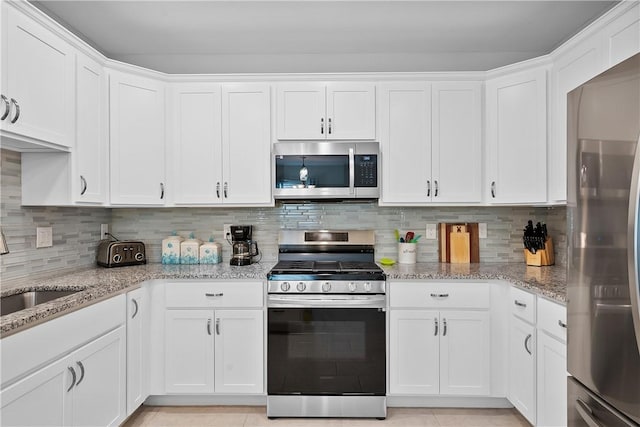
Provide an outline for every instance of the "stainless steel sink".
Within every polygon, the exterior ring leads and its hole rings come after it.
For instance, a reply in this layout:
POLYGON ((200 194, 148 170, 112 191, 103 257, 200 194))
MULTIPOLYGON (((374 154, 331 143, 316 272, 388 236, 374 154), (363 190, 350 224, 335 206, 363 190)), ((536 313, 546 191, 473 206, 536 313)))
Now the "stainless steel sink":
POLYGON ((60 298, 71 295, 81 291, 79 290, 42 290, 40 291, 28 291, 23 293, 2 297, 0 297, 0 315, 3 316, 9 314, 44 303, 60 298))

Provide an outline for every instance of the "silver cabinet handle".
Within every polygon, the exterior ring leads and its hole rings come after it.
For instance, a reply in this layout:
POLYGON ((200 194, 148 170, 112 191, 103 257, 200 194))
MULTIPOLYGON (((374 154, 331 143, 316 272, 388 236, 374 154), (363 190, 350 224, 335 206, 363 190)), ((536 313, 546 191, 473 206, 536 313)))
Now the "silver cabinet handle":
POLYGON ((604 427, 601 423, 597 421, 594 415, 592 410, 586 403, 579 399, 577 399, 575 405, 576 410, 585 422, 589 427, 604 427))
POLYGON ((216 195, 219 200, 220 197, 220 182, 217 182, 216 185, 216 195))
POLYGON ((215 326, 216 334, 219 335, 220 335, 220 318, 216 318, 215 326))
POLYGON ((431 195, 431 183, 428 179, 427 181, 427 197, 430 197, 431 195))
POLYGON ((528 306, 526 304, 519 301, 518 300, 514 300, 514 304, 517 306, 525 308, 528 306))
POLYGON ((321 118, 320 123, 321 124, 320 128, 321 134, 324 134, 324 118, 321 118))
POLYGON ((210 319, 208 319, 207 322, 207 331, 208 335, 212 335, 211 330, 211 324, 212 320, 210 319))
POLYGON ((526 338, 525 337, 524 345, 525 349, 529 355, 532 355, 532 353, 530 349, 529 348, 528 344, 530 341, 532 337, 532 334, 528 334, 526 338))
POLYGON ((223 295, 223 293, 205 293, 205 296, 208 297, 222 297, 223 295))
POLYGON ((437 336, 438 334, 438 318, 434 318, 435 328, 434 332, 434 336, 437 336))
POLYGON ((76 384, 76 387, 80 385, 80 384, 83 380, 85 375, 85 370, 83 365, 82 362, 76 362, 76 364, 80 367, 81 373, 81 374, 80 378, 76 384))
POLYGON ((566 329, 567 328, 567 324, 564 322, 561 321, 563 320, 558 320, 558 325, 561 327, 566 329))
POLYGON ((71 367, 68 367, 68 370, 71 372, 72 376, 72 383, 68 389, 67 390, 68 393, 74 386, 76 382, 76 374, 75 370, 71 367))
POLYGON ((446 336, 447 332, 447 323, 446 318, 443 318, 443 335, 441 336, 446 336))
POLYGON ((160 197, 161 200, 164 199, 165 191, 164 183, 161 182, 160 185, 161 192, 160 197))
POLYGON ((444 294, 440 294, 432 293, 429 295, 433 298, 448 298, 449 296, 449 294, 448 293, 444 294))
POLYGON ((16 122, 20 116, 20 107, 17 101, 13 98, 11 98, 11 101, 15 107, 16 111, 15 116, 11 119, 10 123, 16 123, 16 122))
POLYGON ((134 305, 134 314, 133 312, 131 319, 135 318, 138 313, 139 309, 139 306, 136 300, 137 299, 132 299, 132 301, 134 305))
POLYGON ((224 189, 223 187, 224 198, 228 198, 228 182, 224 182, 224 189))
POLYGON ((87 187, 87 182, 84 176, 80 175, 81 185, 81 191, 80 195, 84 195, 86 193, 87 187))
POLYGON ((5 105, 5 110, 1 117, 0 115, 0 120, 3 121, 6 119, 9 114, 10 110, 10 106, 8 98, 4 95, 0 95, 1 100, 3 101, 5 105))
POLYGON ((437 197, 438 195, 439 185, 438 187, 438 182, 439 181, 435 180, 434 181, 435 186, 434 197, 437 197))
POLYGON ((328 133, 329 135, 332 134, 332 119, 330 118, 328 118, 328 133))
POLYGON ((496 182, 494 181, 492 181, 491 186, 491 192, 492 198, 495 198, 496 196, 496 182))

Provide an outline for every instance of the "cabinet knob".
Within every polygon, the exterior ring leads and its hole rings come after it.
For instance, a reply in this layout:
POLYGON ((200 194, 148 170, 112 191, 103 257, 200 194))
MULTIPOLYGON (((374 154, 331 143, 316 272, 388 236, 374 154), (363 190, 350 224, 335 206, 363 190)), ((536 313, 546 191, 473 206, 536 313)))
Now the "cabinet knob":
POLYGON ((217 182, 216 185, 216 195, 219 200, 220 197, 220 182, 217 182))
POLYGON ((492 198, 495 198, 496 196, 496 182, 494 181, 492 181, 491 186, 491 192, 492 198))
POLYGON ((0 118, 1 121, 5 120, 8 116, 10 111, 10 106, 8 98, 4 95, 0 95, 1 100, 4 102, 5 106, 5 110, 1 117, 0 118))
POLYGON ((438 334, 439 325, 438 324, 438 318, 436 318, 438 317, 434 318, 434 326, 435 324, 434 336, 437 336, 438 334))
POLYGON ((84 176, 80 175, 81 185, 81 190, 80 195, 84 195, 86 193, 87 187, 87 182, 84 176))
POLYGON ((430 180, 427 180, 427 197, 430 197, 431 195, 431 184, 430 180))
POLYGON ((529 355, 532 355, 532 352, 529 347, 529 343, 532 338, 532 334, 528 334, 524 341, 524 345, 525 349, 529 355))
POLYGON ((134 304, 134 312, 131 317, 132 319, 135 318, 139 310, 139 307, 137 302, 136 299, 132 299, 132 303, 134 304))
POLYGON ((160 185, 161 192, 160 197, 161 200, 164 199, 165 192, 164 183, 161 182, 160 185))
POLYGON ((329 135, 332 134, 332 119, 330 118, 328 118, 328 133, 329 135))
POLYGON ((76 374, 75 370, 71 367, 68 367, 68 370, 71 372, 72 376, 72 383, 67 390, 68 393, 74 386, 76 382, 76 374))
POLYGON ((321 118, 320 123, 320 130, 321 134, 324 134, 324 118, 321 118))
POLYGON ((76 386, 76 387, 80 385, 80 384, 83 380, 85 375, 85 370, 83 365, 82 362, 79 361, 75 363, 79 366, 79 367, 81 371, 81 375, 79 380, 77 381, 76 386))
POLYGON ((437 197, 438 195, 439 188, 438 181, 436 180, 434 180, 435 189, 434 193, 434 197, 437 197))
POLYGON ((13 98, 11 98, 11 102, 15 107, 16 113, 15 111, 15 116, 11 119, 10 123, 16 123, 16 122, 20 116, 20 107, 17 101, 13 98))

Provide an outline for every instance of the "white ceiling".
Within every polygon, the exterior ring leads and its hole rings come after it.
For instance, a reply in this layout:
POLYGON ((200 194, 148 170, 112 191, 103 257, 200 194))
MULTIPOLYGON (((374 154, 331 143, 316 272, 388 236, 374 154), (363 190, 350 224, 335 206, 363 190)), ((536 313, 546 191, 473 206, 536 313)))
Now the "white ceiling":
POLYGON ((33 3, 110 58, 169 73, 334 72, 359 72, 482 71, 547 54, 612 7, 617 2, 588 0, 522 1, 458 1, 400 0, 356 1, 350 0, 246 1, 242 0, 226 1, 75 0, 71 1, 46 0, 33 3))

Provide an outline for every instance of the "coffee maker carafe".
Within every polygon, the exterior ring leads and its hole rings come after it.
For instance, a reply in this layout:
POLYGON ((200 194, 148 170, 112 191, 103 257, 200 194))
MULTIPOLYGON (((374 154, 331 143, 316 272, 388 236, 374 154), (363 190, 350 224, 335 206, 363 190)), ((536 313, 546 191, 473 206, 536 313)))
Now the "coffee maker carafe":
POLYGON ((231 225, 230 229, 232 241, 232 256, 230 260, 230 265, 241 266, 250 265, 255 257, 259 254, 257 243, 251 240, 252 238, 252 225, 243 225, 237 226, 231 225))

